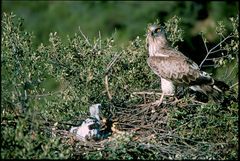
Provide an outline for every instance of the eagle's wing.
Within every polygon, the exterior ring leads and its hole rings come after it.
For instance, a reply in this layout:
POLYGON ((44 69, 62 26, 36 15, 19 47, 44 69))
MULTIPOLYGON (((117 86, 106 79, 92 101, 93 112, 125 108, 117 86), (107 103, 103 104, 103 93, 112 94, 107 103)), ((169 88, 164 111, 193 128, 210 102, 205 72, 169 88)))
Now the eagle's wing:
POLYGON ((167 52, 169 53, 165 55, 167 56, 153 56, 149 57, 147 61, 149 66, 154 72, 156 74, 161 77, 165 79, 170 80, 177 84, 190 84, 198 80, 199 77, 201 77, 201 73, 199 69, 197 64, 185 56, 178 52, 166 50, 165 53, 167 52))
POLYGON ((208 93, 210 94, 216 99, 220 98, 221 93, 229 88, 224 82, 218 81, 213 79, 209 74, 205 72, 200 70, 197 64, 190 59, 185 56, 181 53, 177 51, 173 50, 167 50, 162 52, 166 54, 165 55, 159 56, 150 56, 147 61, 149 66, 154 72, 156 74, 160 77, 173 82, 175 84, 184 84, 188 86, 195 91, 198 91, 203 93, 207 95, 208 93))

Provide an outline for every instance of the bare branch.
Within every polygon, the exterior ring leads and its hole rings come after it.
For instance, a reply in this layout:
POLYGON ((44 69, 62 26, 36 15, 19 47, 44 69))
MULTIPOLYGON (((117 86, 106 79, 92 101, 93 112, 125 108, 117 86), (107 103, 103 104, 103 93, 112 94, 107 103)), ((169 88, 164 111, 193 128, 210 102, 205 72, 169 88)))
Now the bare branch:
POLYGON ((117 52, 111 62, 107 65, 107 70, 106 68, 105 73, 108 73, 110 69, 111 69, 113 65, 120 56, 122 54, 117 54, 117 52))
POLYGON ((219 59, 223 58, 228 57, 228 55, 224 55, 220 57, 208 58, 207 57, 206 61, 219 59))
POLYGON ((79 30, 82 35, 87 43, 88 43, 89 46, 91 46, 90 42, 89 41, 86 36, 85 36, 81 30, 80 26, 79 29, 79 30))
POLYGON ((108 74, 106 74, 105 77, 105 86, 109 100, 111 101, 112 100, 112 96, 109 90, 108 79, 108 74))
POLYGON ((226 79, 228 79, 229 75, 230 77, 231 75, 236 67, 237 67, 238 63, 236 63, 233 67, 231 71, 229 73, 225 78, 226 79))
POLYGON ((231 89, 240 83, 237 83, 239 82, 236 83, 231 86, 230 85, 230 89, 231 89))
MULTIPOLYGON (((57 91, 50 93, 46 93, 34 95, 29 95, 29 97, 36 98, 44 97, 47 96, 51 96, 58 93, 61 93, 61 91, 57 91)), ((63 92, 65 90, 64 88, 63 92)))
POLYGON ((152 95, 162 95, 162 93, 158 92, 153 92, 143 91, 141 92, 134 92, 131 94, 136 95, 143 95, 147 94, 152 95))
POLYGON ((202 65, 202 67, 214 67, 216 65, 202 65))
POLYGON ((111 61, 107 66, 107 69, 105 71, 105 82, 104 80, 105 85, 105 89, 106 89, 109 100, 112 100, 112 96, 110 91, 109 91, 108 76, 109 71, 120 56, 122 54, 115 54, 115 55, 111 61))
POLYGON ((201 63, 200 62, 199 68, 201 68, 203 64, 206 60, 210 54, 217 52, 215 51, 214 50, 228 39, 234 37, 233 35, 229 35, 225 38, 215 46, 211 49, 208 51, 205 41, 204 43, 207 53, 205 57, 201 63))
POLYGON ((214 53, 222 51, 226 51, 226 49, 219 49, 214 51, 213 52, 212 50, 210 54, 214 54, 214 53))

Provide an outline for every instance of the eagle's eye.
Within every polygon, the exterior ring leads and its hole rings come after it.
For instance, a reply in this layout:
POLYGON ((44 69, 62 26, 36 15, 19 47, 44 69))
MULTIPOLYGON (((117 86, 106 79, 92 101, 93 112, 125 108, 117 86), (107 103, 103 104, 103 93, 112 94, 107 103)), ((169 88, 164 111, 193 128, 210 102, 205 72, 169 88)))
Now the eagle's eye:
POLYGON ((161 29, 159 28, 158 27, 155 31, 155 33, 157 33, 161 32, 161 29))

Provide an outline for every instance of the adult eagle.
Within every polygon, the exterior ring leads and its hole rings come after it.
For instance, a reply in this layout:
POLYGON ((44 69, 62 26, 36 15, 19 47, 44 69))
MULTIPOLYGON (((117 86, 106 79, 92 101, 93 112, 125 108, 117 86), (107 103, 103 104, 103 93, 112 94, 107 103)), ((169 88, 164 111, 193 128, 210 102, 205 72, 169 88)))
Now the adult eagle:
POLYGON ((178 85, 188 86, 190 88, 195 91, 201 92, 207 96, 210 96, 216 101, 223 97, 222 96, 223 91, 224 91, 230 87, 224 83, 213 78, 207 73, 200 70, 199 66, 193 61, 180 52, 171 47, 167 41, 164 29, 160 25, 155 24, 148 26, 147 35, 146 41, 149 55, 147 62, 150 67, 156 75, 158 75, 161 79, 161 83, 162 95, 160 99, 157 104, 160 105, 162 102, 163 96, 167 94, 175 94, 175 86, 178 85))

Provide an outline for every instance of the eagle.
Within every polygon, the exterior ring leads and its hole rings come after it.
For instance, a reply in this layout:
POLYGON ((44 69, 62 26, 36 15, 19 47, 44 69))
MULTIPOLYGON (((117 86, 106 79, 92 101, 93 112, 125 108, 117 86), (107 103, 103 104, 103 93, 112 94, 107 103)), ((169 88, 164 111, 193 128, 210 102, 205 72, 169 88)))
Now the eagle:
POLYGON ((164 95, 174 95, 176 90, 176 86, 186 86, 193 90, 202 93, 208 97, 212 97, 215 101, 221 100, 223 94, 229 87, 228 85, 221 81, 215 79, 210 76, 207 72, 201 71, 198 65, 192 60, 187 57, 182 53, 169 45, 169 43, 166 37, 166 33, 163 26, 161 26, 158 24, 152 24, 148 26, 146 40, 147 48, 149 56, 147 62, 149 66, 156 75, 160 77, 161 81, 161 87, 162 93, 161 97, 157 102, 158 107, 162 102, 164 95))

